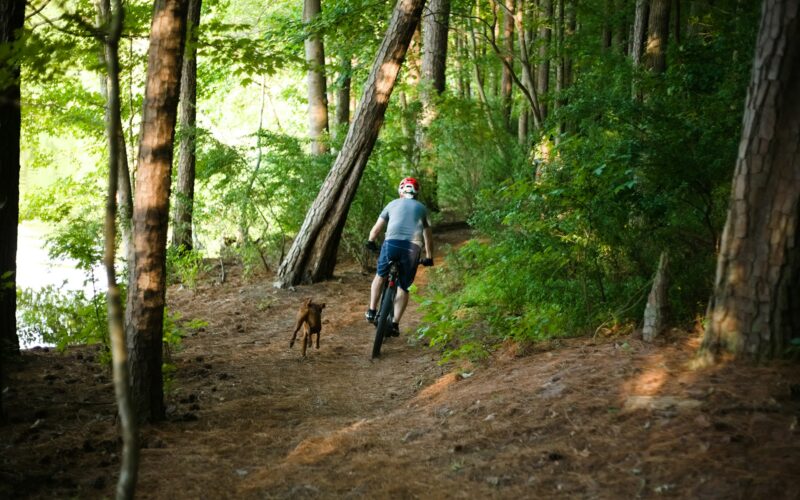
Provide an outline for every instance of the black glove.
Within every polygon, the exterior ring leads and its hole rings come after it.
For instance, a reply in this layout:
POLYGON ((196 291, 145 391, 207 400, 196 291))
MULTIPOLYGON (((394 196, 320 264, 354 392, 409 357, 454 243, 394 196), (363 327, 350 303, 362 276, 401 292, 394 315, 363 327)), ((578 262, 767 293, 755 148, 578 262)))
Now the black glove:
POLYGON ((419 262, 424 266, 429 267, 434 265, 433 259, 431 258, 424 258, 419 262))
POLYGON ((370 251, 373 252, 377 253, 379 251, 379 247, 376 243, 375 241, 370 240, 365 243, 365 248, 370 251))

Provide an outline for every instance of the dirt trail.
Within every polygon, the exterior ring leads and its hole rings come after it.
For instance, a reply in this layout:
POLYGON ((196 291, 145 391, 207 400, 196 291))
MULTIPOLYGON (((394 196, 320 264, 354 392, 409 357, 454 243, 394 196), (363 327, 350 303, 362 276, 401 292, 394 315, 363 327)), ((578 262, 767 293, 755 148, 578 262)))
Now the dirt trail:
MULTIPOLYGON (((246 284, 235 270, 225 283, 169 291, 169 307, 186 319, 204 319, 209 325, 183 340, 183 348, 172 356, 178 369, 167 396, 168 421, 145 429, 137 497, 160 499, 191 498, 405 498, 634 497, 797 498, 800 494, 795 468, 800 461, 800 369, 787 365, 764 367, 730 364, 694 371, 687 368, 697 344, 697 335, 675 332, 659 345, 649 345, 630 337, 567 340, 522 350, 510 345, 482 367, 440 367, 436 353, 414 341, 412 333, 420 320, 412 303, 400 338, 390 339, 380 360, 369 360, 373 329, 362 318, 371 277, 345 265, 331 282, 277 291, 265 280, 246 284), (299 345, 288 348, 296 309, 305 296, 325 303, 321 347, 302 359, 299 345)), ((9 370, 10 387, 5 400, 11 423, 0 428, 0 498, 111 497, 119 464, 112 389, 106 371, 88 360, 96 354, 94 348, 78 348, 63 354, 33 350, 9 370)), ((438 235, 454 244, 468 236, 462 230, 438 235)))

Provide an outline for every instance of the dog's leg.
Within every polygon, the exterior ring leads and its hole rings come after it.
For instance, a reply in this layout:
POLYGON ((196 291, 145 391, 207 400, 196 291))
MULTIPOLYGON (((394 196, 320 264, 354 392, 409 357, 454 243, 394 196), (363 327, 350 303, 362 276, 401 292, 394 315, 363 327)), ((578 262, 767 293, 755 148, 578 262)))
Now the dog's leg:
POLYGON ((296 339, 298 332, 303 324, 305 320, 305 315, 304 315, 300 317, 299 317, 292 337, 290 341, 290 343, 289 348, 293 347, 293 345, 296 339))
POLYGON ((307 325, 304 325, 304 329, 302 343, 302 355, 305 359, 307 347, 310 342, 309 334, 309 330, 307 325))

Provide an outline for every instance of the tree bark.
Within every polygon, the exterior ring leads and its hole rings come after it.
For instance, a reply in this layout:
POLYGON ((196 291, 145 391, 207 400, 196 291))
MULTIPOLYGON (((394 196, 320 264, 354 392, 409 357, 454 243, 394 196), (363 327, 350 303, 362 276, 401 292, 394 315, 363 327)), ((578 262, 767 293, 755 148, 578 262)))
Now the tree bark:
MULTIPOLYGON (((308 68, 307 78, 308 94, 309 126, 309 136, 311 140, 311 155, 320 155, 328 152, 328 146, 325 135, 328 130, 328 115, 324 47, 321 35, 317 33, 309 33, 305 41, 305 55, 308 68)), ((303 22, 308 25, 315 17, 321 13, 321 0, 304 0, 303 13, 303 22)))
POLYGON ((526 33, 523 21, 525 11, 524 6, 524 0, 519 0, 517 10, 514 14, 518 40, 518 47, 520 58, 522 74, 522 81, 518 82, 520 88, 526 96, 530 104, 533 118, 533 125, 534 129, 541 129, 543 122, 540 105, 534 80, 533 69, 528 52, 528 37, 526 33))
POLYGON ((514 45, 514 20, 515 0, 505 0, 506 4, 506 8, 503 12, 503 42, 505 63, 503 65, 501 79, 501 95, 504 123, 508 131, 511 131, 512 87, 513 83, 511 73, 513 67, 514 45))
POLYGON ((633 38, 631 46, 631 57, 632 63, 636 68, 641 64, 642 56, 644 52, 644 46, 648 29, 648 24, 647 22, 649 15, 650 0, 636 0, 633 33, 633 38))
MULTIPOLYGON (((445 89, 445 76, 450 8, 450 0, 430 0, 425 14, 422 19, 423 48, 422 61, 422 78, 425 83, 423 90, 433 89, 437 95, 443 93, 445 89)), ((424 101, 430 102, 430 93, 424 101)))
MULTIPOLYGON (((539 129, 542 125, 542 119, 540 105, 534 80, 534 70, 530 61, 528 50, 528 36, 525 29, 523 21, 525 10, 524 0, 518 0, 516 12, 513 12, 515 25, 517 32, 519 56, 521 67, 522 76, 520 80, 513 71, 513 67, 502 57, 502 52, 494 39, 489 40, 493 49, 497 55, 499 55, 514 82, 520 89, 529 103, 532 112, 534 129, 539 129)), ((500 0, 493 0, 495 4, 500 6, 506 14, 513 14, 507 8, 505 4, 499 4, 500 0)))
POLYGON ((338 87, 336 91, 336 102, 335 125, 334 130, 345 133, 349 124, 350 115, 351 81, 352 69, 351 54, 347 51, 340 54, 338 87))
POLYGON ((668 271, 668 253, 665 251, 661 253, 657 270, 645 308, 642 333, 643 340, 651 342, 662 333, 667 323, 669 315, 669 309, 668 292, 669 288, 668 271))
MULTIPOLYGON (((116 147, 117 155, 117 186, 116 190, 117 208, 119 215, 122 248, 128 262, 133 263, 133 248, 131 219, 133 210, 132 191, 126 144, 121 119, 121 114, 117 114, 118 124, 112 125, 113 115, 109 106, 109 89, 111 85, 109 74, 107 70, 101 79, 101 93, 106 103, 105 114, 106 127, 107 131, 114 131, 117 135, 118 146, 116 147)), ((101 30, 105 30, 110 25, 112 18, 110 0, 97 0, 96 5, 98 12, 98 22, 101 30)), ((109 58, 113 56, 109 52, 109 45, 104 41, 102 49, 101 62, 107 69, 109 58)), ((118 40, 117 43, 116 63, 119 67, 118 48, 118 40)))
POLYGON ((180 137, 177 188, 175 200, 176 205, 173 225, 172 246, 186 250, 193 250, 193 207, 196 170, 196 137, 197 73, 197 44, 202 0, 189 0, 187 15, 186 41, 181 74, 180 103, 180 137))
MULTIPOLYGON (((4 51, 0 57, 0 73, 4 77, 1 81, 7 82, 7 87, 0 89, 0 180, 0 255, 0 359, 5 354, 14 354, 19 352, 16 315, 17 307, 17 241, 19 214, 20 129, 22 122, 22 112, 20 106, 19 57, 15 47, 8 52, 4 51)), ((13 47, 18 40, 25 18, 25 2, 20 0, 3 2, 0 6, 0 44, 6 47, 13 47)))
POLYGON ((129 370, 124 328, 124 316, 121 294, 117 281, 115 268, 117 197, 120 174, 127 175, 127 161, 123 172, 120 162, 123 148, 120 104, 119 63, 118 48, 124 16, 121 0, 114 0, 113 12, 108 0, 101 0, 98 4, 100 13, 101 29, 107 26, 104 49, 107 78, 107 134, 109 149, 109 177, 104 228, 104 262, 107 278, 107 303, 109 335, 111 343, 113 380, 120 419, 123 442, 122 458, 116 492, 116 499, 133 499, 138 472, 139 453, 138 442, 138 430, 135 413, 132 404, 129 380, 129 370))
POLYGON ((605 0, 604 7, 603 24, 601 38, 601 44, 603 49, 608 49, 612 46, 613 26, 611 20, 614 13, 614 4, 613 0, 605 0))
POLYGON ((145 96, 139 147, 133 222, 135 257, 132 283, 128 295, 128 311, 127 338, 130 357, 132 397, 140 421, 158 421, 164 418, 162 363, 162 346, 166 275, 166 250, 171 170, 188 0, 156 0, 151 28, 145 96))
POLYGON ((422 110, 415 132, 415 169, 420 177, 421 182, 425 186, 421 194, 421 200, 431 211, 439 211, 437 183, 437 174, 424 159, 431 146, 427 138, 427 129, 437 116, 437 112, 434 101, 434 95, 438 96, 445 91, 445 75, 447 55, 449 19, 450 13, 450 0, 430 0, 422 18, 422 64, 420 94, 422 102, 422 110))
POLYGON ((654 74, 661 74, 665 72, 667 67, 666 54, 669 35, 670 7, 672 0, 651 0, 651 4, 648 22, 648 33, 646 51, 646 55, 647 67, 652 70, 654 74))
POLYGON ((419 21, 425 0, 398 0, 388 27, 387 31, 365 85, 365 89, 341 151, 337 157, 316 199, 307 213, 300 230, 279 270, 276 285, 285 287, 305 281, 319 281, 331 277, 335 266, 339 240, 346 221, 348 211, 363 172, 380 130, 393 88, 410 42, 419 21))
MULTIPOLYGON (((0 382, 4 381, 4 358, 8 355, 17 355, 19 351, 19 343, 16 327, 16 263, 19 209, 20 149, 21 115, 20 98, 20 74, 19 61, 16 50, 0 52, 0 75, 7 84, 4 88, 0 88, 0 180, 0 262, 0 382)), ((0 47, 11 47, 18 39, 23 26, 26 0, 0 2, 0 47)), ((5 418, 2 402, 3 394, 0 390, 0 422, 5 418)))
POLYGON ((746 102, 742 132, 729 207, 718 259, 714 293, 709 307, 708 326, 703 343, 704 352, 713 355, 724 351, 756 358, 780 357, 787 354, 787 348, 800 337, 800 173, 800 144, 797 139, 800 126, 800 39, 800 0, 767 0, 763 4, 755 57, 746 102))
POLYGON ((539 31, 539 60, 537 80, 537 91, 541 100, 540 111, 542 120, 546 119, 548 115, 548 106, 546 96, 549 91, 550 71, 550 49, 552 34, 553 6, 552 0, 540 0, 540 6, 542 18, 540 20, 541 27, 539 31))

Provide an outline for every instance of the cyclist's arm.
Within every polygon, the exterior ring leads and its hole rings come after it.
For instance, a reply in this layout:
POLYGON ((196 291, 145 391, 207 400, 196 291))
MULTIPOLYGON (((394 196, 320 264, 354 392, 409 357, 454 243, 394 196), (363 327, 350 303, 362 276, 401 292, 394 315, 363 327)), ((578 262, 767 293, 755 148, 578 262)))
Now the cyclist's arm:
POLYGON ((423 229, 423 235, 425 250, 426 258, 432 259, 434 250, 433 247, 433 243, 432 230, 430 226, 428 226, 423 229))
POLYGON ((376 240, 380 233, 385 227, 387 223, 387 221, 381 217, 379 217, 369 234, 368 241, 376 241, 376 240))

